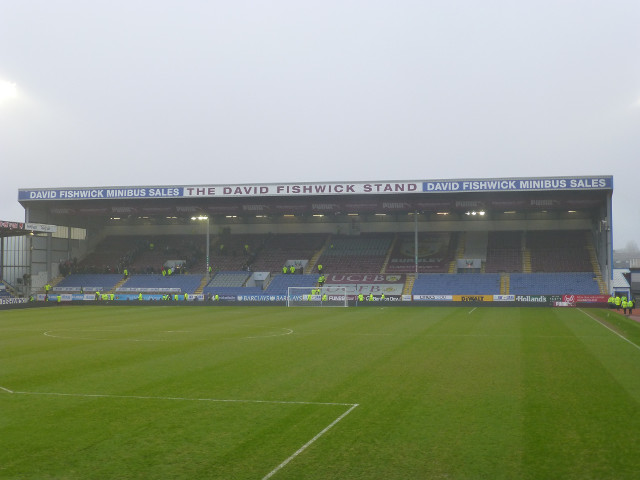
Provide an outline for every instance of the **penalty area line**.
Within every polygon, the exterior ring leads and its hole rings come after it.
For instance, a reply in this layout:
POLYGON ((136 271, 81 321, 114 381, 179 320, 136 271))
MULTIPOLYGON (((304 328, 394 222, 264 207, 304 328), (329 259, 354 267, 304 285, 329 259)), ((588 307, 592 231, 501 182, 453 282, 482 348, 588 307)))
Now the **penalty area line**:
POLYGON ((304 451, 323 435, 355 409, 360 404, 352 404, 352 406, 345 412, 337 418, 320 432, 291 455, 265 476, 264 476, 262 480, 266 480, 270 478, 278 472, 304 451))
POLYGON ((281 470, 310 446, 353 411, 359 404, 350 403, 328 402, 290 401, 266 400, 221 399, 205 398, 173 397, 153 396, 116 395, 112 394, 82 394, 47 392, 34 392, 14 391, 4 387, 0 386, 0 390, 15 395, 53 396, 64 397, 99 398, 122 399, 155 400, 192 401, 219 403, 240 403, 271 404, 288 404, 349 407, 348 409, 292 454, 266 475, 262 480, 267 480, 281 470))

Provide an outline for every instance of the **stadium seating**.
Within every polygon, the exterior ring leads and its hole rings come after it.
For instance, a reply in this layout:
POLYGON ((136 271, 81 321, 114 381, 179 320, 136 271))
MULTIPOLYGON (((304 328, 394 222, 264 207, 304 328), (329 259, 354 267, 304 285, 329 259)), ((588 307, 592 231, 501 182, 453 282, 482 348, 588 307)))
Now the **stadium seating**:
POLYGON ((275 273, 280 273, 287 260, 310 260, 316 251, 321 248, 325 240, 325 235, 305 234, 290 234, 288 235, 271 235, 266 238, 262 246, 256 253, 251 265, 252 271, 265 271, 275 273))
POLYGON ((250 276, 251 274, 247 272, 241 271, 220 271, 222 272, 217 272, 209 282, 205 288, 210 287, 242 287, 250 276))
MULTIPOLYGON (((423 273, 444 273, 448 271, 449 265, 454 256, 455 244, 455 235, 448 232, 438 232, 434 233, 420 233, 418 240, 418 272, 423 273)), ((412 234, 400 234, 396 241, 385 270, 386 273, 412 273, 416 271, 415 260, 415 236, 412 234)))
POLYGON ((523 295, 527 294, 532 295, 567 294, 599 294, 600 292, 597 281, 592 273, 586 272, 575 272, 571 273, 534 273, 530 274, 516 273, 510 275, 510 294, 523 295))
POLYGON ((339 236, 332 239, 330 245, 326 248, 316 263, 323 265, 323 272, 338 273, 379 273, 383 267, 389 249, 393 241, 393 236, 386 234, 368 234, 357 236, 339 236))
POLYGON ((164 235, 160 236, 154 236, 144 241, 143 247, 137 249, 129 266, 130 273, 160 273, 164 264, 168 261, 173 260, 182 260, 186 271, 200 273, 204 273, 206 260, 204 255, 205 245, 205 240, 203 235, 164 235))
POLYGON ((587 245, 587 232, 583 231, 531 231, 526 234, 527 247, 531 253, 531 264, 532 272, 590 272, 594 270, 590 260, 587 245))
MULTIPOLYGON (((500 294, 500 273, 510 274, 509 281, 504 283, 502 293, 523 294, 599 293, 591 257, 588 232, 584 231, 500 231, 465 236, 464 248, 475 258, 482 259, 485 252, 484 274, 447 274, 459 242, 458 232, 419 232, 418 276, 413 287, 413 294, 500 294), (529 257, 532 274, 524 273, 529 267, 529 257), (563 275, 544 276, 551 273, 563 275), (583 273, 576 276, 568 273, 583 273)), ((279 275, 287 260, 310 260, 322 249, 322 254, 315 264, 322 264, 324 273, 392 273, 415 273, 415 238, 413 234, 368 233, 355 236, 335 236, 327 243, 328 234, 297 234, 223 235, 214 238, 210 251, 210 262, 216 274, 204 289, 204 293, 221 293, 223 289, 234 289, 235 294, 265 293, 275 295, 285 295, 289 286, 314 286, 317 282, 317 275, 279 275), (265 289, 245 286, 251 274, 249 270, 272 272, 272 279, 265 289)), ((137 275, 135 271, 158 272, 166 260, 186 260, 191 266, 191 271, 205 274, 204 237, 200 235, 168 235, 143 238, 132 236, 106 237, 90 255, 79 263, 72 262, 71 269, 102 272, 128 265, 131 276, 122 287, 128 288, 170 288, 192 293, 199 287, 203 275, 137 275)), ((93 287, 105 291, 112 289, 122 278, 122 274, 89 274, 73 273, 62 280, 57 286, 61 291, 77 291, 93 287)))
POLYGON ((508 273, 515 272, 522 272, 522 232, 518 231, 506 231, 502 232, 489 232, 486 257, 485 272, 490 273, 495 273, 504 272, 508 273))
POLYGON ((53 291, 79 291, 82 289, 87 293, 92 292, 96 289, 103 292, 113 289, 124 277, 120 274, 71 274, 60 281, 57 285, 53 287, 53 291))
POLYGON ((412 294, 417 295, 443 295, 456 294, 465 295, 496 294, 500 294, 500 275, 493 273, 479 273, 451 274, 435 273, 433 274, 419 274, 417 277, 413 286, 412 294))
POLYGON ((450 273, 429 273, 427 274, 419 274, 413 286, 413 295, 496 295, 500 293, 500 275, 495 273, 466 273, 462 274, 450 273))
POLYGON ((316 286, 319 276, 318 274, 290 275, 285 275, 281 274, 275 276, 264 292, 271 295, 286 295, 289 287, 312 287, 316 286))
POLYGON ((183 293, 193 294, 200 284, 202 279, 202 275, 178 275, 164 276, 160 274, 150 274, 146 275, 132 275, 127 280, 117 291, 135 291, 138 289, 155 289, 158 291, 168 291, 171 289, 179 289, 183 293))

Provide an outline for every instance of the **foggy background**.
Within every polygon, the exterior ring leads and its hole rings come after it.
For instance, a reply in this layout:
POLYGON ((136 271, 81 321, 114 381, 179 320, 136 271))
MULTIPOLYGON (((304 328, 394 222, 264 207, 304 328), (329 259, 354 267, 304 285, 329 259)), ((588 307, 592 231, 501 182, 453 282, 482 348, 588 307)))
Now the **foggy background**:
POLYGON ((175 185, 329 181, 404 180, 545 176, 614 175, 614 247, 621 248, 640 239, 640 190, 637 179, 640 142, 640 1, 396 1, 78 1, 0 0, 0 220, 23 221, 24 211, 17 201, 18 188, 73 187, 117 185, 175 185))

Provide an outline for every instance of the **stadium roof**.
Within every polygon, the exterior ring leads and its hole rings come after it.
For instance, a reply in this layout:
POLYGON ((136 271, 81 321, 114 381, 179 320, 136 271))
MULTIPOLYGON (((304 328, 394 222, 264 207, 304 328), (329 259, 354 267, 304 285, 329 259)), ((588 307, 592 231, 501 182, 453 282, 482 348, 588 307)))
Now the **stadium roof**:
POLYGON ((342 182, 280 183, 249 184, 85 187, 71 187, 32 189, 19 189, 18 201, 30 211, 29 220, 68 225, 86 225, 85 221, 104 219, 186 219, 194 215, 221 216, 248 216, 369 214, 448 213, 461 215, 469 211, 481 211, 501 213, 548 211, 596 211, 602 208, 613 189, 613 176, 578 176, 574 177, 548 177, 514 178, 342 182))
POLYGON ((292 197, 326 195, 424 194, 484 192, 578 191, 613 190, 613 176, 582 176, 580 177, 552 177, 434 180, 346 182, 278 183, 177 186, 142 186, 86 187, 31 189, 19 189, 18 200, 23 204, 34 201, 100 200, 109 199, 214 198, 259 197, 269 196, 282 197, 292 197))

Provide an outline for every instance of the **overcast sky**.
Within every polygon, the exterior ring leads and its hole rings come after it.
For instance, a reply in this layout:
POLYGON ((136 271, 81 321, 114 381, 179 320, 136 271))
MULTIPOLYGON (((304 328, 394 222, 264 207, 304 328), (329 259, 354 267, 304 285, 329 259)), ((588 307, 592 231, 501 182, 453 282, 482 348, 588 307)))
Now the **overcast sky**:
POLYGON ((614 175, 614 246, 619 249, 632 240, 640 243, 640 4, 639 0, 577 1, 484 1, 272 0, 268 1, 0 0, 0 82, 15 84, 15 95, 0 101, 0 219, 22 221, 25 213, 17 201, 17 188, 122 185, 176 185, 316 181, 403 180, 545 176, 614 175))

